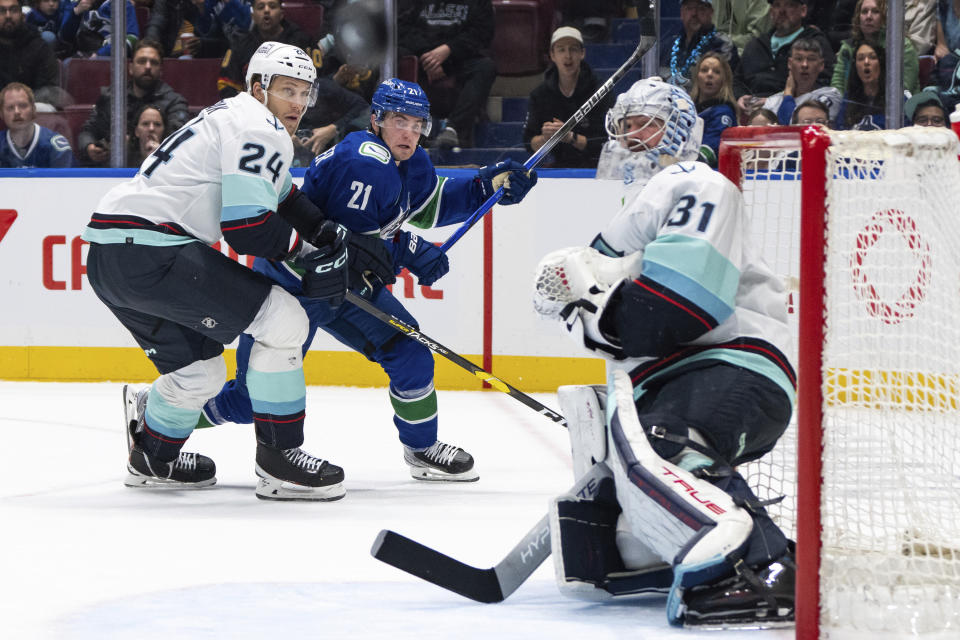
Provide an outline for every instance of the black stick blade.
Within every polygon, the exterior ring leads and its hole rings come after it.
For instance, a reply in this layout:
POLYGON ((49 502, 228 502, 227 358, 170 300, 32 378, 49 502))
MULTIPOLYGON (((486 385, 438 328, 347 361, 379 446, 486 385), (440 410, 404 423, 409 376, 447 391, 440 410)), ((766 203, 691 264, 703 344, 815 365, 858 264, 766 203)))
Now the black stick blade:
POLYGON ((475 601, 485 603, 496 603, 504 600, 497 575, 494 569, 479 569, 465 564, 390 530, 383 530, 378 534, 370 552, 376 559, 424 580, 475 601))

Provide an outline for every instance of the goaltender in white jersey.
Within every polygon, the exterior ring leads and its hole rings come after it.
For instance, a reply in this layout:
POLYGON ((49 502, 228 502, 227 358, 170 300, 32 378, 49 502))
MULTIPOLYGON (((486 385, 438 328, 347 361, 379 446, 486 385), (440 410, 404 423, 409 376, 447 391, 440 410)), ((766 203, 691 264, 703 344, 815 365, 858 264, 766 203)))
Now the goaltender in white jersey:
POLYGON ((556 499, 551 510, 551 534, 558 584, 566 595, 594 600, 653 591, 668 593, 666 616, 672 624, 705 627, 767 627, 793 624, 795 566, 793 545, 766 512, 735 467, 769 453, 787 427, 795 398, 795 374, 785 354, 789 338, 785 289, 751 243, 742 197, 736 186, 704 164, 677 160, 686 148, 699 147, 698 119, 691 99, 682 89, 648 78, 620 96, 608 116, 608 130, 623 149, 661 167, 594 240, 591 246, 563 249, 544 256, 537 271, 533 304, 540 315, 560 319, 577 343, 610 359, 608 385, 560 387, 558 395, 569 424, 575 475, 601 477, 593 498, 567 494, 556 499))

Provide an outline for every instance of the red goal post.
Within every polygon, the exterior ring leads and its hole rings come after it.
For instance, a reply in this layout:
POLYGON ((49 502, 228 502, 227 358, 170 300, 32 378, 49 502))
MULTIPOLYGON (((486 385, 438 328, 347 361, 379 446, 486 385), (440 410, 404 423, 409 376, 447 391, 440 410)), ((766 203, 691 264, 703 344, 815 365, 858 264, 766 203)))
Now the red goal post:
POLYGON ((813 127, 738 127, 724 131, 718 169, 740 187, 755 239, 788 288, 798 392, 795 421, 773 453, 744 471, 762 499, 788 495, 771 513, 798 543, 797 638, 960 638, 960 246, 960 169, 957 138, 948 128, 873 132, 832 132, 813 127))

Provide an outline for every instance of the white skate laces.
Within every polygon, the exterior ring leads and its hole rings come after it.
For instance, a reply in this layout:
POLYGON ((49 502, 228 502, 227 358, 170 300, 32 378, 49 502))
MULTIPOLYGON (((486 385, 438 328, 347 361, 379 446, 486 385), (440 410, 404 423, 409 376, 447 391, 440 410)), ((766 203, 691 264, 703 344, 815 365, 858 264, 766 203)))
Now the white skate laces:
POLYGON ((291 463, 309 473, 318 473, 324 461, 309 454, 299 448, 283 449, 283 454, 291 463))
POLYGON ((443 466, 449 466, 454 460, 457 454, 460 449, 458 447, 437 441, 421 453, 425 456, 443 466))
POLYGON ((197 468, 197 453, 180 452, 177 458, 172 465, 174 469, 180 470, 188 472, 194 472, 197 468))

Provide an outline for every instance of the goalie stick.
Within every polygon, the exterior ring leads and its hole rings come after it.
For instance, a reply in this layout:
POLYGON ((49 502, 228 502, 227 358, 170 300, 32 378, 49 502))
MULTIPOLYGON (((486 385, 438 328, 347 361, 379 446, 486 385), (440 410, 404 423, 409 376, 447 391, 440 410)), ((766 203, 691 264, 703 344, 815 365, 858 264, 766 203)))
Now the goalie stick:
MULTIPOLYGON (((640 37, 637 47, 631 55, 563 125, 532 155, 522 164, 527 171, 535 168, 550 151, 602 100, 609 94, 613 87, 642 56, 652 48, 656 41, 655 28, 651 17, 646 16, 640 20, 640 37)), ((455 243, 503 197, 503 187, 499 187, 440 247, 441 251, 445 252, 455 243)))
POLYGON ((503 392, 553 421, 557 422, 566 427, 567 423, 564 417, 490 373, 474 364, 462 356, 450 350, 407 323, 378 308, 360 295, 348 290, 345 295, 347 300, 401 333, 425 346, 433 352, 446 358, 472 374, 482 381, 503 392))
MULTIPOLYGON (((376 559, 424 580, 465 597, 483 603, 494 603, 501 602, 511 595, 551 554, 549 515, 544 515, 503 559, 493 567, 485 569, 473 567, 390 530, 382 530, 373 543, 371 553, 376 559)), ((604 474, 605 466, 599 462, 570 489, 569 493, 585 499, 593 497, 604 474)))

